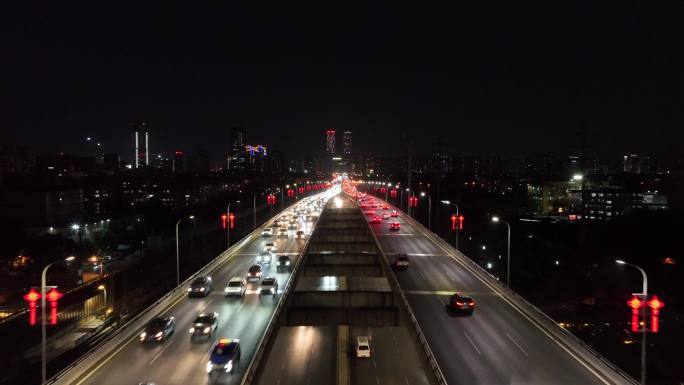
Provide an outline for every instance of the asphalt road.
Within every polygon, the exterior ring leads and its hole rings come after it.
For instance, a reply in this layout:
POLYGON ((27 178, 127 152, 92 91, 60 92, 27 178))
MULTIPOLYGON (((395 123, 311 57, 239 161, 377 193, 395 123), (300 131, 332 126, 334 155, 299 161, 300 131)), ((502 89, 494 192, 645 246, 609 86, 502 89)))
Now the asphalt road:
MULTIPOLYGON (((406 253, 410 257, 410 268, 405 271, 394 271, 449 385, 462 384, 608 384, 571 355, 477 277, 464 268, 439 245, 430 239, 405 220, 404 213, 397 217, 371 226, 385 252, 391 260, 394 253, 406 253), (449 314, 445 307, 449 295, 456 291, 470 296, 478 303, 473 316, 460 316, 449 314), (401 229, 397 232, 390 232, 388 222, 401 222, 401 229)), ((380 215, 384 210, 375 210, 380 215)))
POLYGON ((336 327, 332 326, 297 326, 293 327, 279 327, 277 336, 262 370, 258 384, 269 385, 332 385, 336 384, 336 327))
MULTIPOLYGON (((256 254, 263 249, 265 243, 274 240, 278 241, 278 254, 289 253, 294 263, 304 244, 304 240, 295 240, 291 231, 287 239, 283 237, 260 238, 250 243, 236 253, 233 258, 213 274, 214 290, 209 296, 202 298, 190 298, 184 297, 164 314, 176 317, 176 331, 169 339, 161 343, 142 344, 134 337, 120 350, 116 352, 80 384, 137 384, 142 381, 153 382, 160 385, 213 384, 232 384, 239 383, 273 312, 278 298, 271 296, 258 297, 255 291, 258 287, 258 283, 248 283, 247 294, 243 299, 235 297, 225 298, 223 290, 228 280, 234 276, 245 276, 249 266, 255 262, 256 254), (242 353, 241 361, 232 374, 225 374, 208 376, 205 370, 210 350, 219 338, 240 338, 242 353), (195 316, 200 312, 219 312, 219 330, 211 340, 203 343, 191 342, 188 331, 195 316)), ((290 272, 276 273, 276 266, 273 264, 264 268, 264 275, 276 276, 281 291, 290 277, 290 272)))

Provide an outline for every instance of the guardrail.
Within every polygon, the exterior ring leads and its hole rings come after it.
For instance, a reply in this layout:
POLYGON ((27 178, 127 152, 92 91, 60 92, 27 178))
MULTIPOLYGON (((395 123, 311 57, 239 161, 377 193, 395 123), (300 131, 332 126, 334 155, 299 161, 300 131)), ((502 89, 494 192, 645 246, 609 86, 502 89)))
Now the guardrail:
MULTIPOLYGON (((412 325, 432 370, 438 384, 441 385, 447 385, 447 382, 422 330, 400 285, 395 275, 390 272, 388 278, 395 291, 399 293, 401 301, 409 316, 409 320, 412 325)), ((380 243, 365 217, 361 211, 367 229, 373 238, 378 249, 388 269, 390 268, 390 263, 380 243)), ((358 204, 355 199, 350 197, 359 210, 358 204)))
POLYGON ((499 280, 474 261, 456 249, 443 239, 429 230, 414 218, 405 215, 407 220, 424 235, 439 245, 453 257, 465 268, 478 277, 490 287, 523 313, 528 315, 528 319, 534 320, 537 325, 557 337, 556 341, 563 344, 566 348, 579 355, 589 364, 606 376, 605 371, 590 362, 584 353, 588 353, 620 377, 616 378, 608 376, 610 380, 618 383, 621 381, 625 383, 636 385, 640 383, 567 330, 563 328, 554 320, 520 295, 506 286, 499 280))
MULTIPOLYGON (((109 356, 111 352, 120 350, 131 341, 132 337, 151 319, 158 314, 164 312, 187 294, 186 288, 197 276, 209 275, 235 256, 236 252, 260 236, 261 231, 265 228, 270 226, 275 218, 271 218, 221 254, 151 305, 124 324, 113 333, 92 348, 77 360, 49 379, 46 384, 69 384, 79 381, 94 367, 105 358, 109 356), (108 349, 104 346, 111 343, 108 349)), ((279 213, 280 214, 291 209, 302 201, 298 200, 279 213)))
MULTIPOLYGON (((279 316, 286 302, 287 297, 291 289, 297 273, 303 261, 304 257, 308 251, 311 234, 306 240, 304 247, 299 254, 298 259, 291 273, 287 283, 272 315, 269 320, 268 325, 258 343, 257 348, 243 376, 240 385, 252 384, 251 383, 259 367, 260 362, 264 354, 266 346, 272 334, 277 327, 274 322, 279 316)), ((315 227, 319 219, 317 219, 312 227, 315 227)))

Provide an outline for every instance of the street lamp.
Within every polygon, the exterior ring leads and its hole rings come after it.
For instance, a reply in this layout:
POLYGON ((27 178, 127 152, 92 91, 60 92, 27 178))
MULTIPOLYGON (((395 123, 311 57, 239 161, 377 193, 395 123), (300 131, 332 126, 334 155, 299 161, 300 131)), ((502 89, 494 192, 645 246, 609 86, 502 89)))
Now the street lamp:
POLYGON ((176 224, 176 260, 177 264, 176 268, 177 282, 177 287, 180 283, 180 279, 179 262, 179 226, 181 222, 185 219, 192 220, 194 219, 194 215, 190 215, 189 217, 179 219, 176 224))
MULTIPOLYGON (((240 202, 240 200, 238 200, 234 202, 230 202, 227 206, 227 214, 229 221, 230 219, 230 206, 234 203, 239 204, 240 202)), ((228 225, 226 231, 227 229, 227 248, 230 248, 230 225, 228 225)))
POLYGON ((46 286, 47 270, 53 265, 64 262, 69 262, 74 260, 76 256, 70 256, 62 260, 61 260, 50 263, 43 268, 41 276, 41 325, 42 343, 41 366, 42 380, 42 384, 46 384, 46 313, 46 286))
POLYGON ((420 195, 422 197, 426 197, 427 195, 429 205, 428 210, 429 210, 428 223, 428 227, 430 231, 431 229, 431 199, 430 195, 425 193, 426 192, 421 192, 420 195))
MULTIPOLYGON (((642 327, 641 357, 641 384, 646 385, 647 372, 646 361, 646 350, 647 330, 645 322, 646 318, 646 308, 645 303, 642 307, 642 317, 644 321, 644 325, 642 327)), ((642 296, 643 300, 646 301, 648 294, 648 281, 646 273, 642 268, 634 264, 625 261, 620 259, 614 260, 617 264, 630 266, 639 270, 642 275, 642 293, 635 293, 635 295, 642 296)))
POLYGON ((104 285, 100 285, 96 288, 100 291, 103 291, 104 295, 104 301, 105 315, 104 322, 106 328, 107 314, 107 309, 108 305, 107 298, 107 291, 105 286, 104 285))
POLYGON ((492 216, 491 220, 496 223, 501 222, 507 225, 507 278, 506 282, 508 287, 510 288, 510 262, 511 240, 511 229, 510 224, 506 221, 497 216, 492 216))
MULTIPOLYGON (((441 203, 446 205, 449 206, 454 206, 456 209, 456 218, 458 218, 460 209, 459 210, 459 205, 455 203, 448 200, 441 200, 441 203)), ((456 226, 455 233, 455 248, 458 249, 459 237, 459 226, 456 226)))

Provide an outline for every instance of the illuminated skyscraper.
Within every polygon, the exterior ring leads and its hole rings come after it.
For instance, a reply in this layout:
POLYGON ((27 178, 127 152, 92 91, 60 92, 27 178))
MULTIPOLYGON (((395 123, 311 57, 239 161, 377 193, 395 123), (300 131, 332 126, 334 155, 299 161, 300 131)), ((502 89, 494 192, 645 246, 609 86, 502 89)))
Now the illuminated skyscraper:
POLYGON ((135 168, 140 168, 140 167, 149 165, 149 134, 147 124, 146 122, 133 122, 134 134, 135 158, 135 168), (144 140, 144 147, 140 147, 143 145, 144 140))
POLYGON ((331 155, 335 154, 335 137, 336 131, 333 129, 328 129, 326 132, 326 152, 331 155))
POLYGON ((352 141, 352 132, 350 131, 346 131, 344 132, 343 141, 343 153, 346 157, 347 156, 351 155, 352 141))

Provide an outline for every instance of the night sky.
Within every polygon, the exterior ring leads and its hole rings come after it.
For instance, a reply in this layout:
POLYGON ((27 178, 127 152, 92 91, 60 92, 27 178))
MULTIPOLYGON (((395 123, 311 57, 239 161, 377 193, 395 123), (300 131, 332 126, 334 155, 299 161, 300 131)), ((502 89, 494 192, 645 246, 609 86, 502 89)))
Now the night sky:
POLYGON ((432 152, 439 137, 454 154, 517 155, 540 151, 572 152, 578 140, 572 133, 583 127, 593 133, 589 138, 594 153, 619 155, 628 152, 661 153, 681 149, 684 138, 684 102, 683 5, 618 0, 614 2, 414 2, 405 7, 395 2, 367 4, 346 2, 274 3, 221 1, 189 2, 183 6, 168 2, 142 3, 54 1, 17 5, 4 10, 2 76, 2 126, 0 143, 29 144, 41 152, 85 153, 84 138, 91 135, 104 143, 106 152, 120 152, 123 160, 132 160, 130 122, 143 119, 152 126, 152 153, 206 148, 216 160, 228 151, 229 131, 233 125, 248 129, 248 142, 265 144, 293 158, 323 151, 325 127, 354 131, 354 150, 389 155, 401 149, 401 133, 413 134, 421 154, 432 152))

